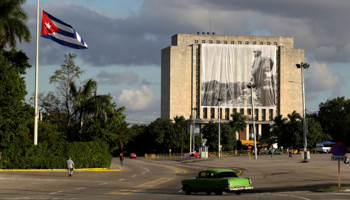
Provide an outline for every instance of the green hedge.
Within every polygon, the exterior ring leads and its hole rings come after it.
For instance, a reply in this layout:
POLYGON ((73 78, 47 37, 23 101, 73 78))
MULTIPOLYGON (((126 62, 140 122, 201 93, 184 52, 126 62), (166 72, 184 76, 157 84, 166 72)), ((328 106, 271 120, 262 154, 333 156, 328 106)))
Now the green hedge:
POLYGON ((109 168, 113 158, 109 151, 108 145, 101 142, 76 142, 74 143, 64 143, 46 144, 22 146, 11 146, 8 148, 2 150, 0 165, 0 169, 66 169, 66 161, 70 156, 75 164, 75 168, 109 168))

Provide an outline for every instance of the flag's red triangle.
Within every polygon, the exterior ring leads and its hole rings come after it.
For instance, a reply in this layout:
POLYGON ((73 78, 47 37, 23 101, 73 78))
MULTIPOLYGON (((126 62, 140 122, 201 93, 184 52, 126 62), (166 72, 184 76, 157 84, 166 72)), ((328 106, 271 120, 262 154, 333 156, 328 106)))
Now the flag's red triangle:
POLYGON ((42 16, 41 34, 41 36, 52 33, 58 32, 60 31, 57 27, 48 16, 45 12, 46 11, 43 11, 42 16))

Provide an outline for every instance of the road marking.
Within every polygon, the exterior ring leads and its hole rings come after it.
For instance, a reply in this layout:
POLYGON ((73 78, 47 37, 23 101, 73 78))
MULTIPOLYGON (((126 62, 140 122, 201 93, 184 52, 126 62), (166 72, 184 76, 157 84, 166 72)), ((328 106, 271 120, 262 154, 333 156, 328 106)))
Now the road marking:
POLYGON ((160 183, 155 184, 148 187, 147 187, 137 190, 127 193, 122 194, 125 195, 139 191, 144 190, 149 188, 154 187, 158 185, 162 184, 174 179, 175 178, 170 178, 172 179, 169 179, 160 183))
POLYGON ((85 187, 81 187, 79 188, 74 189, 77 190, 85 189, 85 187))
POLYGON ((48 199, 56 200, 60 200, 58 199, 65 200, 75 200, 78 198, 35 198, 23 197, 20 197, 16 198, 0 198, 1 199, 17 200, 36 200, 40 199, 44 200, 45 199, 50 200, 48 199))
POLYGON ((123 181, 125 179, 119 179, 121 180, 117 180, 119 181, 123 181))
POLYGON ((132 175, 134 176, 130 176, 132 177, 136 177, 138 175, 132 175))
POLYGON ((107 195, 117 193, 118 193, 131 190, 135 188, 137 188, 147 185, 151 183, 157 182, 163 179, 164 178, 160 178, 149 182, 144 183, 140 185, 136 186, 126 189, 121 190, 108 193, 105 194, 107 195))
POLYGON ((48 194, 53 194, 62 193, 64 191, 59 191, 50 193, 48 194))
POLYGON ((144 174, 145 174, 145 172, 141 173, 144 174))
POLYGON ((109 183, 106 182, 104 183, 98 184, 101 185, 105 185, 109 183))
POLYGON ((293 195, 289 195, 277 194, 273 194, 271 195, 279 196, 290 197, 302 199, 307 200, 312 200, 304 197, 302 197, 293 195))

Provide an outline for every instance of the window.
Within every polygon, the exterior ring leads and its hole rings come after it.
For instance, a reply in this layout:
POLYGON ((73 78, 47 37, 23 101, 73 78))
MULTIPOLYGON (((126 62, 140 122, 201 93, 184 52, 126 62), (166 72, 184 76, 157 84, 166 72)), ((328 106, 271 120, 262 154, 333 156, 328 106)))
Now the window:
POLYGON ((203 111, 203 118, 205 118, 206 120, 207 116, 207 108, 204 108, 203 111))
POLYGON ((251 110, 252 109, 247 109, 247 113, 248 115, 252 115, 251 110))
POLYGON ((254 113, 255 117, 254 115, 254 120, 258 121, 259 114, 259 110, 258 109, 254 109, 254 113))
POLYGON ((224 44, 227 44, 227 41, 224 41, 224 44))
POLYGON ((211 111, 210 115, 211 113, 211 118, 214 119, 215 115, 215 109, 213 108, 211 108, 211 111))
POLYGON ((273 42, 275 43, 273 44, 277 46, 277 42, 273 42))
POLYGON ((212 44, 214 42, 211 40, 209 40, 209 43, 212 44))
POLYGON ((263 109, 262 112, 262 120, 265 121, 266 121, 266 109, 263 109))
POLYGON ((243 115, 244 115, 244 109, 242 109, 244 108, 240 109, 240 114, 243 115))
POLYGON ((273 120, 273 110, 271 108, 269 111, 269 120, 273 120))
POLYGON ((225 119, 228 120, 229 120, 229 108, 226 108, 225 111, 225 119))
POLYGON ((193 41, 196 43, 198 43, 198 40, 193 41))
POLYGON ((255 45, 256 45, 256 41, 253 41, 252 44, 255 45))
POLYGON ((231 44, 235 44, 235 42, 233 41, 231 41, 231 44))
POLYGON ((205 43, 205 40, 202 40, 202 43, 205 43))
POLYGON ((205 178, 206 177, 206 173, 204 172, 200 172, 198 176, 200 178, 205 178))
POLYGON ((238 44, 242 44, 242 41, 238 41, 238 44))
POLYGON ((220 44, 220 41, 218 40, 215 42, 218 44, 220 44))
POLYGON ((260 45, 263 45, 263 42, 260 42, 260 45))
POLYGON ((214 174, 215 173, 210 172, 206 173, 206 178, 215 178, 214 174))
POLYGON ((267 42, 267 45, 270 45, 270 42, 267 42))
POLYGON ((218 116, 221 120, 222 118, 222 108, 221 108, 217 110, 219 111, 218 112, 219 116, 218 116))
POLYGON ((222 173, 218 173, 217 176, 218 178, 233 177, 238 177, 236 173, 234 172, 220 172, 222 173))
POLYGON ((245 41, 245 44, 248 45, 249 43, 249 41, 245 41))

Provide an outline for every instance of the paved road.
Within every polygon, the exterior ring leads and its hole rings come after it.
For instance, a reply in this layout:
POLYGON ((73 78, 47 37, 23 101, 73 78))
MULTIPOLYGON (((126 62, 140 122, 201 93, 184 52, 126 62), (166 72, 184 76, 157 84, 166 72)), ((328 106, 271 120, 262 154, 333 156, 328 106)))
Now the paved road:
MULTIPOLYGON (((345 192, 325 193, 314 192, 316 189, 331 185, 338 185, 338 162, 332 161, 330 154, 311 155, 310 163, 302 163, 299 155, 294 155, 291 159, 286 155, 275 155, 271 157, 267 155, 259 156, 257 160, 251 159, 247 156, 201 159, 192 158, 188 159, 150 160, 141 159, 131 160, 127 159, 124 166, 120 167, 118 159, 114 159, 111 168, 116 169, 122 168, 122 171, 105 171, 75 172, 72 177, 68 177, 67 172, 52 172, 10 171, 0 172, 0 199, 100 199, 198 199, 263 199, 300 199, 306 200, 333 199, 350 199, 350 193, 345 192), (201 168, 233 168, 243 177, 250 177, 253 181, 254 191, 238 196, 234 194, 225 194, 219 197, 213 194, 209 196, 204 193, 185 195, 180 189, 182 179, 196 176, 201 168)), ((350 165, 341 164, 341 184, 350 184, 350 165)))

